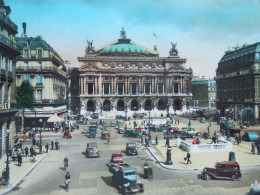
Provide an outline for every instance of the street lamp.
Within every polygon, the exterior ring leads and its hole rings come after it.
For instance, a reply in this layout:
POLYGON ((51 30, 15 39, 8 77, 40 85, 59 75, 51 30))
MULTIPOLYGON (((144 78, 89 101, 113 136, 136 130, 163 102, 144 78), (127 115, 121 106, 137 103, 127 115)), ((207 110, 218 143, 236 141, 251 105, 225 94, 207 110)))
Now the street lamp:
MULTIPOLYGON (((42 143, 41 132, 42 130, 40 128, 40 140, 39 149, 39 153, 42 154, 42 143)), ((39 119, 39 123, 42 123, 42 119, 39 119)))
POLYGON ((6 163, 6 167, 4 173, 4 178, 3 185, 8 185, 9 183, 10 177, 10 173, 9 158, 9 140, 10 130, 5 131, 7 132, 6 139, 6 154, 7 158, 6 163))
POLYGON ((172 165, 173 163, 171 159, 171 147, 168 146, 166 156, 167 154, 167 159, 165 163, 167 165, 172 165))
POLYGON ((148 138, 149 136, 148 144, 148 148, 150 143, 151 144, 152 140, 151 142, 151 136, 150 129, 151 131, 150 124, 150 111, 148 112, 149 114, 149 128, 148 126, 149 130, 149 133, 148 138))
POLYGON ((188 110, 189 112, 189 117, 188 128, 191 129, 191 122, 190 117, 191 119, 190 113, 190 109, 188 110))
POLYGON ((125 106, 125 119, 127 122, 127 110, 128 106, 126 104, 125 106))

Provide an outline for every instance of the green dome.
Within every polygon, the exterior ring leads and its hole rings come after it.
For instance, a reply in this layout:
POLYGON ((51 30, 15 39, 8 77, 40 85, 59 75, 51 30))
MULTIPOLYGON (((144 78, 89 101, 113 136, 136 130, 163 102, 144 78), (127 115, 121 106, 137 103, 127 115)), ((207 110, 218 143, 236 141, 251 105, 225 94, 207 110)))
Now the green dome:
POLYGON ((118 43, 113 45, 111 45, 107 47, 102 50, 102 53, 111 52, 143 52, 144 54, 145 50, 144 49, 138 46, 131 43, 129 39, 119 39, 118 43))

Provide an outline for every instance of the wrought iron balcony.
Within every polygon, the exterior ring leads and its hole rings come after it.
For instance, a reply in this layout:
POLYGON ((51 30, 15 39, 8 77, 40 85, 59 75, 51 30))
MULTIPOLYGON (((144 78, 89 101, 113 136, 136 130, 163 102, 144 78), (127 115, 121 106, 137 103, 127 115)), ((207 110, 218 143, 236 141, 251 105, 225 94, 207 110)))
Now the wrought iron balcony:
POLYGON ((9 47, 10 48, 11 48, 17 52, 20 53, 20 49, 18 45, 14 43, 10 40, 1 34, 0 35, 0 43, 1 43, 9 47))
POLYGON ((62 100, 48 99, 42 99, 40 100, 33 100, 32 103, 35 104, 67 104, 68 102, 68 100, 62 100))
POLYGON ((47 67, 43 66, 40 68, 36 66, 25 66, 23 67, 17 67, 16 69, 16 73, 45 73, 54 72, 65 77, 66 76, 66 72, 61 70, 57 68, 52 66, 53 67, 47 67))
POLYGON ((15 31, 17 33, 18 32, 18 28, 16 24, 11 21, 6 15, 3 14, 5 13, 0 12, 0 18, 4 23, 5 21, 5 25, 6 23, 10 28, 11 26, 11 29, 15 31))

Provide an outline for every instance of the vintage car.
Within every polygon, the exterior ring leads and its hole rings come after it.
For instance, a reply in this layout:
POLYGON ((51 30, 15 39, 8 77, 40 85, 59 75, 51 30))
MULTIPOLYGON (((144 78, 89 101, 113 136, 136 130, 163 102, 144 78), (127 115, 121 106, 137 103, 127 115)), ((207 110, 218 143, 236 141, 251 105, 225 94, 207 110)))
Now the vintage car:
POLYGON ((116 126, 116 122, 111 121, 110 123, 110 127, 115 127, 116 126))
POLYGON ((123 155, 120 153, 114 153, 116 154, 112 154, 110 161, 110 163, 123 163, 123 155))
POLYGON ((124 134, 125 133, 125 129, 123 127, 119 127, 117 130, 119 134, 124 134))
POLYGON ((215 168, 211 168, 205 167, 202 172, 203 178, 206 180, 210 180, 211 178, 220 179, 231 179, 234 181, 238 181, 242 176, 239 165, 237 162, 229 161, 225 161, 223 162, 217 162, 215 166, 215 168))
POLYGON ((195 136, 200 136, 201 134, 202 133, 198 130, 196 130, 193 128, 184 127, 178 131, 184 131, 190 134, 193 134, 195 136))
POLYGON ((169 133, 172 134, 176 134, 178 132, 179 128, 175 126, 170 126, 169 129, 169 133))
POLYGON ((94 113, 90 116, 94 119, 98 119, 99 117, 99 113, 94 113))
POLYGON ((88 158, 95 157, 99 157, 99 151, 97 149, 97 143, 95 142, 90 142, 88 143, 87 144, 86 153, 86 157, 88 158))
POLYGON ((235 136, 236 134, 240 134, 241 130, 239 127, 229 127, 229 130, 230 136, 235 136))
POLYGON ((129 128, 127 128, 124 133, 124 136, 127 137, 136 137, 134 138, 138 137, 139 133, 139 132, 133 129, 129 128))
POLYGON ((202 117, 200 120, 201 123, 206 123, 206 121, 205 117, 202 117))
POLYGON ((102 131, 101 135, 101 139, 107 139, 109 137, 110 139, 110 132, 106 131, 102 131))
POLYGON ((136 148, 136 144, 134 143, 127 143, 126 146, 126 154, 129 155, 138 155, 138 152, 136 148))
POLYGON ((197 120, 197 115, 196 114, 192 114, 191 119, 193 120, 197 120))
POLYGON ((180 131, 180 130, 175 134, 173 135, 177 138, 179 138, 183 139, 188 138, 194 138, 195 135, 193 134, 191 134, 185 131, 180 131))
POLYGON ((242 136, 242 140, 247 141, 253 141, 258 140, 258 135, 256 133, 252 132, 247 132, 242 136))
POLYGON ((98 128, 98 122, 96 121, 92 121, 91 120, 90 125, 96 125, 98 128))

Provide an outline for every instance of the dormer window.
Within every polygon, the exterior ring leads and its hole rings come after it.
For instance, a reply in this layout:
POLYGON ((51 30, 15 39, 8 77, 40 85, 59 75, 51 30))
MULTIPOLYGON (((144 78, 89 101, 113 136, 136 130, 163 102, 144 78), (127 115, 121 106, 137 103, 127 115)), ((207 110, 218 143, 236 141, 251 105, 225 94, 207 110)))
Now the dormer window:
POLYGON ((38 50, 38 58, 41 59, 42 57, 42 50, 38 50))

